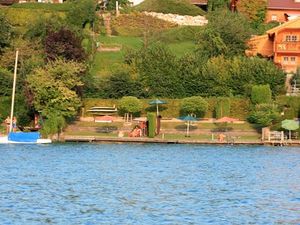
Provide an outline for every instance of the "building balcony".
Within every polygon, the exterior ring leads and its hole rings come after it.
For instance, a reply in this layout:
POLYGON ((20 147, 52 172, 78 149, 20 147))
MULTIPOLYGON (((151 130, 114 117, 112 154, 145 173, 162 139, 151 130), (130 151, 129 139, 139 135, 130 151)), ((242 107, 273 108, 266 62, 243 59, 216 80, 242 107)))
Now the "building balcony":
POLYGON ((289 42, 275 43, 275 51, 279 53, 300 53, 300 42, 298 41, 294 42, 289 42))

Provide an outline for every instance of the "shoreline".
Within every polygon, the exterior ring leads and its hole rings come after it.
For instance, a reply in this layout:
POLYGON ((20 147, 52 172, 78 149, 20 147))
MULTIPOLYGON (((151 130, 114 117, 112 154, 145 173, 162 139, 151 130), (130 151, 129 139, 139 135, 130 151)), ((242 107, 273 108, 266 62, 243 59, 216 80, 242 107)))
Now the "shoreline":
POLYGON ((237 140, 229 142, 229 141, 222 142, 214 141, 192 140, 194 139, 188 140, 171 139, 151 138, 146 138, 118 137, 108 137, 86 136, 76 136, 66 135, 63 139, 58 142, 78 142, 99 143, 103 142, 110 143, 138 143, 145 144, 149 143, 156 144, 191 144, 214 145, 254 145, 277 146, 300 146, 300 140, 294 141, 281 141, 277 140, 269 141, 259 141, 261 140, 253 141, 245 141, 237 140))

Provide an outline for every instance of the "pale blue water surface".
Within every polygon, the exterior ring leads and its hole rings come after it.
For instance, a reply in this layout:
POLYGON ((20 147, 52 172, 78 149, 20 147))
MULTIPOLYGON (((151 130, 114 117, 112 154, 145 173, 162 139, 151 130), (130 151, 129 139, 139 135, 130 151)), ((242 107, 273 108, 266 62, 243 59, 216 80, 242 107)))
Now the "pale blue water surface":
POLYGON ((215 146, 187 145, 141 145, 119 144, 56 144, 52 145, 0 145, 0 224, 85 224, 89 225, 98 224, 171 224, 211 224, 224 225, 261 224, 300 224, 300 148, 215 146))

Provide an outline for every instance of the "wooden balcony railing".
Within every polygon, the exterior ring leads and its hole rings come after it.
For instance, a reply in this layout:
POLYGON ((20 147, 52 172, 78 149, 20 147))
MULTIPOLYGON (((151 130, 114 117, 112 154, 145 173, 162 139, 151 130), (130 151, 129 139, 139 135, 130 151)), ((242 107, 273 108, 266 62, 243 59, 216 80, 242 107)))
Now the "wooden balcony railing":
POLYGON ((275 48, 276 52, 299 52, 300 50, 300 42, 298 41, 296 42, 289 42, 275 43, 275 48))

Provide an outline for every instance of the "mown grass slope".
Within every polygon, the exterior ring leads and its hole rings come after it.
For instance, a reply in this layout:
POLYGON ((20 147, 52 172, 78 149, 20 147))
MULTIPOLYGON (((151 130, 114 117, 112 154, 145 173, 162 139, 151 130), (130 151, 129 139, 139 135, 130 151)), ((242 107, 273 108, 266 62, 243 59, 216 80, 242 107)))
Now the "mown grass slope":
POLYGON ((165 31, 163 30, 169 29, 173 27, 176 27, 177 25, 157 18, 150 16, 145 15, 141 13, 133 13, 129 14, 124 14, 119 16, 112 21, 112 28, 113 32, 115 35, 126 36, 142 36, 146 33, 151 33, 149 34, 165 31))
POLYGON ((205 15, 204 11, 198 7, 193 5, 187 0, 146 0, 141 3, 134 8, 138 11, 148 11, 165 13, 169 13, 183 15, 197 16, 198 15, 205 15))

